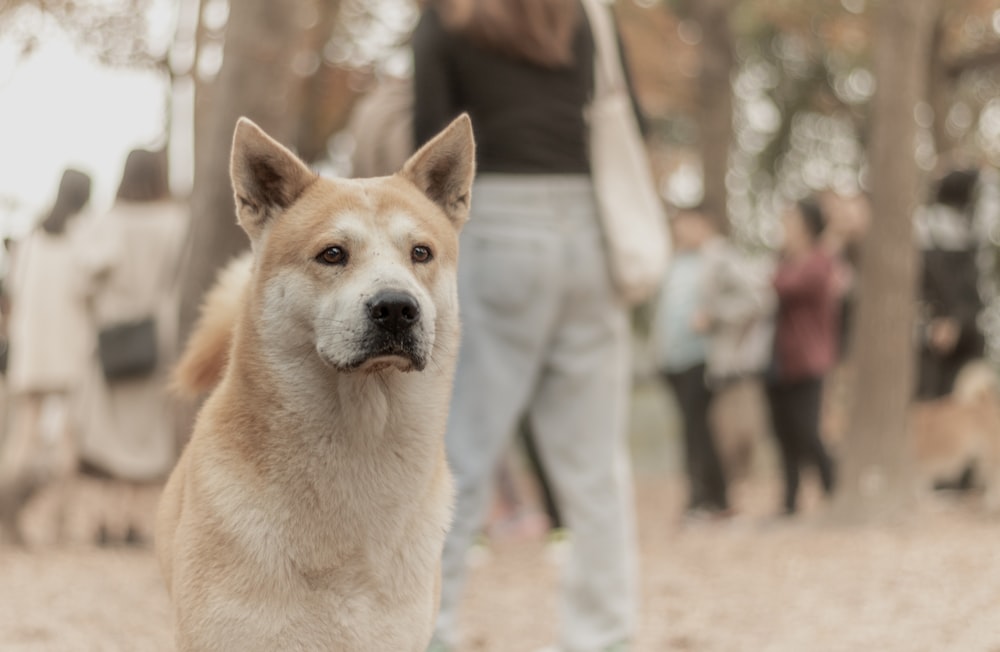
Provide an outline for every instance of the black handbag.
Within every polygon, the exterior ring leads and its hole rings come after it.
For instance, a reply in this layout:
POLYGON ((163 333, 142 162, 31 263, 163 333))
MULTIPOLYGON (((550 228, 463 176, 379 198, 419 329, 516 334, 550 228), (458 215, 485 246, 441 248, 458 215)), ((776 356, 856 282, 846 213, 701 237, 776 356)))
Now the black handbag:
POLYGON ((98 339, 98 350, 100 362, 105 376, 108 380, 118 380, 144 376, 154 372, 158 362, 157 347, 156 324, 154 318, 150 317, 133 322, 119 324, 99 330, 98 339))

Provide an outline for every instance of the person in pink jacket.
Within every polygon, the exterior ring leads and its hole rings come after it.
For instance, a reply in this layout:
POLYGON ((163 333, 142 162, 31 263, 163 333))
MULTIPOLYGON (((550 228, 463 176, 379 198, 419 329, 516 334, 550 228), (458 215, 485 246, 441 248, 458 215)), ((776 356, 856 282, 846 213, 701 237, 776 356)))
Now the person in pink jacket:
POLYGON ((839 307, 836 261, 822 244, 820 237, 826 225, 819 204, 810 198, 793 204, 784 214, 785 240, 773 280, 777 303, 773 357, 767 392, 774 432, 778 441, 785 483, 784 510, 787 515, 797 512, 800 466, 804 463, 815 464, 825 493, 831 494, 834 487, 834 464, 820 437, 819 424, 823 379, 837 361, 839 307))

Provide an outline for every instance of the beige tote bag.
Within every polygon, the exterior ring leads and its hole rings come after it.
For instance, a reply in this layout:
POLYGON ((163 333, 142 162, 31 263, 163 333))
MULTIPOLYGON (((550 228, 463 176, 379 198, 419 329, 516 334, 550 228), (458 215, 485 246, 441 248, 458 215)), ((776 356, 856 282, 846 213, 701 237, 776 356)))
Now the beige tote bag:
POLYGON ((657 192, 625 79, 610 8, 600 0, 582 0, 595 41, 595 94, 588 112, 592 174, 605 237, 611 277, 623 302, 633 306, 654 296, 663 278, 670 258, 670 240, 663 204, 657 192))

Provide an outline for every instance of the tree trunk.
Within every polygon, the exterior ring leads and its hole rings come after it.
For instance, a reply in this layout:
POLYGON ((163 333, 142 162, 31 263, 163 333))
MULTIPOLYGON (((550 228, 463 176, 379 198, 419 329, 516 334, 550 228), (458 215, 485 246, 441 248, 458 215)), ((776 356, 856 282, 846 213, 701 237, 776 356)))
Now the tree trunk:
POLYGON ((878 520, 901 514, 915 495, 910 466, 910 447, 907 413, 913 391, 914 343, 911 337, 915 315, 916 250, 914 245, 912 217, 918 204, 920 175, 914 156, 917 128, 913 109, 924 97, 934 0, 884 0, 878 5, 875 38, 875 69, 878 86, 873 102, 873 127, 869 153, 873 221, 866 242, 860 275, 860 299, 853 345, 856 367, 839 491, 833 514, 843 520, 878 520))
POLYGON ((335 104, 338 98, 329 96, 340 89, 331 90, 329 81, 331 65, 326 62, 321 54, 336 25, 341 4, 341 0, 321 0, 316 3, 318 15, 315 25, 307 32, 307 46, 314 54, 317 68, 308 78, 304 79, 299 91, 301 111, 296 128, 295 140, 296 152, 305 162, 313 162, 323 157, 326 153, 326 143, 334 130, 324 119, 331 104, 335 104))
POLYGON ((302 15, 302 0, 242 0, 230 3, 230 15, 226 26, 223 63, 211 91, 213 101, 205 118, 204 130, 198 129, 196 147, 197 165, 192 196, 192 223, 187 260, 181 281, 181 301, 179 333, 183 342, 196 318, 201 297, 212 282, 218 268, 247 247, 248 240, 236 222, 228 169, 232 135, 238 117, 247 116, 280 141, 288 144, 294 137, 297 106, 292 106, 299 81, 292 72, 292 60, 300 45, 303 28, 298 18, 302 15))
POLYGON ((733 135, 733 104, 732 73, 734 65, 733 39, 729 23, 729 14, 732 8, 730 0, 698 0, 691 5, 695 19, 701 28, 702 38, 700 50, 701 62, 699 81, 699 101, 698 120, 704 192, 703 207, 708 215, 712 216, 721 232, 728 233, 728 225, 726 176, 729 169, 729 150, 733 135))
MULTIPOLYGON (((208 163, 206 156, 210 150, 211 143, 207 135, 210 131, 208 127, 209 119, 214 102, 214 93, 217 77, 206 79, 198 72, 198 64, 203 54, 208 37, 204 22, 201 18, 208 0, 197 0, 199 17, 194 38, 195 50, 191 73, 194 85, 193 127, 194 159, 194 166, 196 173, 208 169, 208 163)), ((192 195, 194 190, 192 186, 192 195)))
POLYGON ((941 0, 933 0, 933 26, 931 32, 931 40, 927 55, 928 68, 928 77, 927 100, 933 112, 932 134, 939 165, 944 167, 955 146, 954 139, 948 134, 947 121, 955 80, 949 75, 948 64, 943 57, 943 50, 946 28, 946 10, 941 0))

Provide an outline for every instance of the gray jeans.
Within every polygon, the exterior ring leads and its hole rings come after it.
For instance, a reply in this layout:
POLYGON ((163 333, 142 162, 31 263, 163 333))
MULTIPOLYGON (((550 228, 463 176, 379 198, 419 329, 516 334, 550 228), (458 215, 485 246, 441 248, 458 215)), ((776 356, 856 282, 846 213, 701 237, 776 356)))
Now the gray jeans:
POLYGON ((626 423, 630 383, 628 319, 610 284, 591 182, 587 176, 483 174, 473 188, 472 217, 461 235, 459 293, 463 332, 447 435, 447 451, 457 490, 455 519, 445 544, 441 611, 434 640, 453 645, 456 615, 465 572, 464 555, 484 523, 497 463, 512 439, 519 417, 529 414, 541 456, 573 540, 563 585, 561 647, 568 651, 588 652, 628 640, 633 633, 636 609, 636 545, 631 474, 626 441, 626 423))

